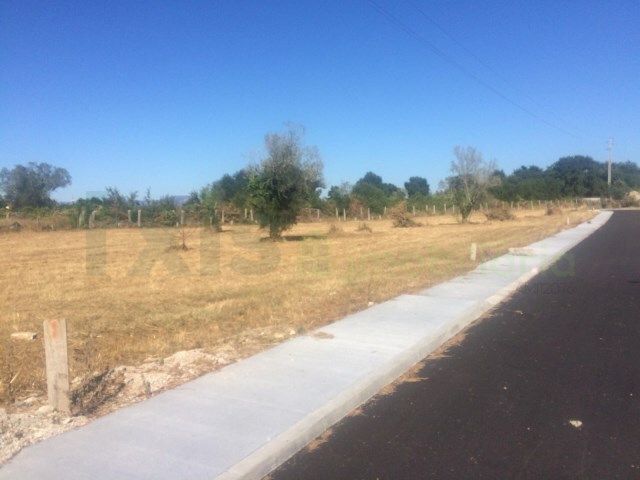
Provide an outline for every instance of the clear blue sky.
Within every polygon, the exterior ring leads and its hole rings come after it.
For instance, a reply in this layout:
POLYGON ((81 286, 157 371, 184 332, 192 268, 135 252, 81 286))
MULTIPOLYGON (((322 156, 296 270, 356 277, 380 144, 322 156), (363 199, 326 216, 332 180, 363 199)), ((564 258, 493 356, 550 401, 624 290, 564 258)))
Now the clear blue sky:
POLYGON ((604 162, 608 137, 614 137, 613 160, 640 161, 640 3, 636 1, 553 0, 449 1, 403 0, 358 0, 98 1, 0 0, 0 168, 28 162, 47 162, 70 170, 73 185, 54 194, 58 200, 70 200, 114 185, 123 192, 151 190, 152 196, 185 194, 261 158, 264 133, 280 131, 287 120, 305 125, 307 143, 317 145, 324 162, 327 185, 353 182, 370 169, 400 187, 412 175, 426 176, 433 190, 448 173, 454 145, 474 146, 508 173, 523 164, 545 167, 564 155, 585 154, 604 162))

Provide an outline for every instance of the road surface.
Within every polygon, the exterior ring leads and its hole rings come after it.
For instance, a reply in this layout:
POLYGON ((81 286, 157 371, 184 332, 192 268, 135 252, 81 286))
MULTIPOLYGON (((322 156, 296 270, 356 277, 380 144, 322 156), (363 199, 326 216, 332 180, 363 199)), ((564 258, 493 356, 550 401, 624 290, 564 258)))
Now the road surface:
POLYGON ((393 394, 377 396, 323 435, 322 439, 301 452, 270 475, 273 480, 351 479, 547 479, 640 479, 640 211, 619 211, 598 231, 570 251, 556 266, 542 273, 470 329, 462 342, 449 350, 444 358, 426 360, 409 381, 397 385, 393 394))

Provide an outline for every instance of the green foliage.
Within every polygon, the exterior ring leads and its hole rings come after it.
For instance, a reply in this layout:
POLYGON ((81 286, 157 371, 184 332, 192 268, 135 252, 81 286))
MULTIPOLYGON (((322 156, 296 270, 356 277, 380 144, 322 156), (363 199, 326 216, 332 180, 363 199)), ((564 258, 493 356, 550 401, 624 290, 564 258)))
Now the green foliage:
POLYGON ((635 163, 628 161, 619 163, 613 162, 612 165, 612 172, 613 186, 615 186, 615 181, 620 180, 627 186, 628 190, 640 190, 640 167, 635 163))
POLYGON ((71 183, 71 177, 66 169, 53 166, 46 163, 36 163, 30 162, 27 166, 19 165, 10 170, 6 168, 0 169, 0 190, 4 192, 5 201, 17 209, 25 207, 48 207, 54 204, 50 197, 52 192, 71 183))
POLYGON ((425 177, 413 176, 404 184, 408 197, 407 206, 411 208, 415 207, 416 209, 423 210, 429 202, 430 196, 430 187, 425 177))
POLYGON ((491 189, 491 193, 497 198, 504 201, 539 200, 550 200, 560 198, 562 190, 563 182, 559 179, 553 176, 536 166, 522 166, 507 177, 501 172, 499 185, 491 189))
POLYGON ((417 196, 428 197, 430 192, 429 185, 426 178, 416 176, 412 176, 404 185, 409 199, 412 199, 417 196))
POLYGON ((295 224, 300 210, 308 204, 315 191, 323 185, 321 160, 315 147, 304 147, 303 142, 303 131, 291 128, 283 133, 269 134, 265 136, 265 144, 268 156, 251 172, 247 189, 250 195, 250 200, 256 212, 261 228, 269 228, 270 238, 274 240, 281 238, 282 232, 295 224))
POLYGON ((587 156, 576 155, 562 158, 544 170, 536 166, 521 167, 508 176, 502 175, 502 181, 499 185, 491 189, 491 193, 497 198, 504 201, 539 200, 549 200, 576 197, 612 197, 619 200, 630 190, 640 188, 640 169, 637 164, 628 161, 623 163, 612 163, 612 185, 610 191, 607 182, 607 162, 598 162, 587 156))
POLYGON ((367 172, 362 178, 357 181, 352 190, 352 195, 359 200, 375 214, 383 214, 385 207, 392 207, 405 198, 402 192, 396 185, 388 183, 384 183, 380 176, 372 172, 367 172))
POLYGON ((590 157, 577 155, 575 156, 561 158, 549 167, 547 171, 551 177, 559 180, 563 183, 560 194, 564 197, 598 197, 607 196, 608 191, 607 182, 607 168, 605 164, 597 162, 590 157))
POLYGON ((344 182, 339 186, 332 186, 329 191, 327 196, 332 204, 333 208, 337 208, 342 211, 344 209, 349 209, 351 199, 350 194, 351 196, 352 186, 348 182, 344 182))
POLYGON ((231 204, 238 208, 246 208, 249 204, 249 193, 247 189, 249 182, 249 173, 244 169, 238 171, 232 175, 226 174, 218 180, 212 183, 208 188, 210 192, 207 197, 220 205, 225 204, 231 204))

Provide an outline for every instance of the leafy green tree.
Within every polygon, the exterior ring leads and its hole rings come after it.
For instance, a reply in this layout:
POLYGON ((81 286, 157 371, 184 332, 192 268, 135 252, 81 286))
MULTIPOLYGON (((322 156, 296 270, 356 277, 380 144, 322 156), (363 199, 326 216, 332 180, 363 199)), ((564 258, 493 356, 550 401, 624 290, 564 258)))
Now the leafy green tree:
POLYGON ((282 232, 295 224, 300 210, 307 205, 314 192, 323 186, 322 163, 315 147, 306 147, 303 142, 304 131, 300 129, 290 128, 285 132, 265 135, 265 144, 268 156, 251 171, 247 188, 250 195, 250 200, 256 212, 261 228, 269 228, 269 236, 273 241, 281 238, 282 232))
POLYGON ((498 186, 492 188, 491 193, 501 200, 506 201, 535 200, 549 200, 559 198, 562 190, 563 182, 549 173, 536 166, 522 166, 507 177, 501 171, 501 180, 498 186))
POLYGON ((53 205, 50 195, 55 190, 71 184, 71 177, 66 169, 58 167, 45 163, 36 163, 30 162, 27 166, 19 165, 10 170, 6 168, 0 169, 0 190, 4 192, 5 200, 15 208, 30 207, 47 207, 53 205))
POLYGON ((327 195, 329 199, 332 203, 334 207, 340 210, 347 209, 349 208, 351 199, 350 195, 353 187, 347 182, 343 182, 340 186, 332 186, 329 191, 327 195))
POLYGON ((407 205, 409 207, 414 207, 423 210, 428 203, 430 196, 430 189, 426 178, 417 176, 411 176, 408 181, 404 183, 408 198, 407 205))
POLYGON ((607 195, 607 168, 605 164, 597 162, 590 157, 578 155, 574 156, 561 158, 547 169, 552 178, 562 181, 561 195, 565 197, 599 197, 607 195))
POLYGON ((451 171, 454 176, 447 178, 448 188, 453 196, 454 204, 458 207, 463 223, 467 222, 471 213, 480 206, 487 196, 490 188, 496 185, 498 179, 494 174, 496 167, 494 161, 486 162, 479 151, 472 147, 462 147, 458 146, 453 149, 456 160, 451 162, 451 171))
POLYGON ((640 189, 640 169, 636 163, 629 161, 624 162, 612 162, 612 172, 613 184, 617 180, 621 180, 626 185, 628 190, 636 190, 640 189))
POLYGON ((248 193, 247 188, 249 181, 249 175, 246 169, 242 169, 232 175, 226 174, 214 183, 209 187, 212 191, 212 197, 216 198, 219 204, 231 204, 238 208, 245 208, 248 204, 248 193))
POLYGON ((405 198, 402 192, 397 186, 392 184, 383 182, 382 177, 372 172, 367 172, 362 178, 357 181, 352 190, 352 195, 362 202, 366 207, 370 208, 371 212, 377 214, 383 213, 385 207, 390 207, 396 204, 405 198))
POLYGON ((421 177, 417 176, 412 176, 404 185, 409 199, 419 196, 427 197, 430 192, 429 185, 426 178, 421 177))

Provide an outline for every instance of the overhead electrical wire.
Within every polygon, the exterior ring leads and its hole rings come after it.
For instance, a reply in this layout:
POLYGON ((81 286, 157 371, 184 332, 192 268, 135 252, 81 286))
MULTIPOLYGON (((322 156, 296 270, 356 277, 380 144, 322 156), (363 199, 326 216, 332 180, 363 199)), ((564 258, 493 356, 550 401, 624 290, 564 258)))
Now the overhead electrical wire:
POLYGON ((533 103, 542 108, 545 108, 541 104, 525 92, 515 86, 502 75, 487 63, 464 44, 455 37, 445 28, 426 13, 415 1, 407 0, 407 1, 422 17, 438 29, 442 33, 470 56, 475 59, 476 62, 489 71, 497 78, 521 95, 533 103))
POLYGON ((374 10, 375 10, 388 21, 409 36, 413 38, 422 44, 443 60, 455 67, 465 75, 492 93, 536 120, 546 125, 574 138, 578 138, 576 135, 536 114, 519 103, 512 99, 490 84, 469 70, 430 42, 419 33, 410 27, 395 15, 374 0, 367 0, 374 10))

